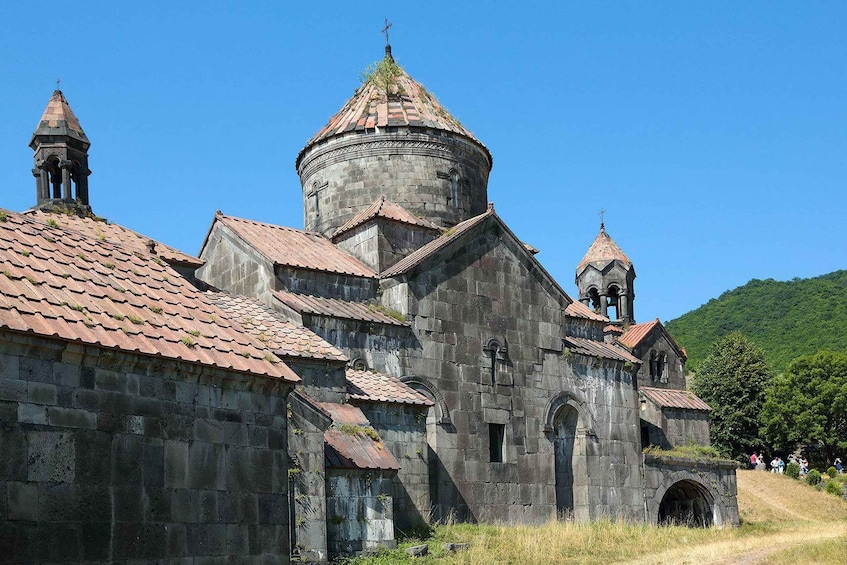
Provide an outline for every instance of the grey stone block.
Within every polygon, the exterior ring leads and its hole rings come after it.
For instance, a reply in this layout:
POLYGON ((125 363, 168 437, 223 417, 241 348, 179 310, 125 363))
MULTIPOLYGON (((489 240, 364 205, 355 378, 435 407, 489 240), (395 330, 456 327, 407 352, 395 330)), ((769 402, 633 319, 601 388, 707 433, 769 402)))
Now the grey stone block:
MULTIPOLYGON (((25 401, 27 398, 28 383, 25 381, 9 378, 0 378, 0 400, 11 401, 25 401)), ((7 376, 13 374, 11 373, 0 372, 0 374, 7 376)))
POLYGON ((47 414, 48 424, 52 426, 70 428, 74 428, 97 429, 97 414, 93 412, 78 409, 57 407, 47 407, 47 414))
POLYGON ((28 470, 27 477, 29 481, 44 482, 73 482, 75 477, 75 448, 73 435, 69 433, 43 432, 29 432, 27 436, 28 454, 28 470))
POLYGON ((24 403, 20 403, 18 406, 18 422, 24 423, 42 425, 47 425, 47 410, 46 406, 24 403))
POLYGON ((187 486, 188 482, 189 448, 189 444, 184 442, 168 441, 164 445, 164 476, 165 486, 172 488, 181 488, 187 486))
POLYGON ((38 483, 10 482, 6 483, 7 489, 8 518, 12 520, 30 521, 34 522, 38 520, 38 512, 39 508, 38 499, 38 483))

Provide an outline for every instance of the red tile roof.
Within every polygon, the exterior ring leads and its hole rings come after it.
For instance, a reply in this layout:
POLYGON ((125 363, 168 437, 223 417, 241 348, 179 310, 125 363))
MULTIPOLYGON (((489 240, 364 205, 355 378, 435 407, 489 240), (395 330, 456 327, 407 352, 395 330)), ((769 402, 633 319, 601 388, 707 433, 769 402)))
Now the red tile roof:
POLYGON ((410 326, 408 322, 398 320, 381 312, 376 306, 358 302, 353 302, 330 298, 326 298, 302 294, 297 294, 286 291, 273 291, 273 295, 284 304, 299 313, 354 320, 396 326, 410 326))
POLYGON ((482 214, 476 216, 459 223, 439 237, 410 254, 388 269, 380 274, 381 278, 391 278, 408 272, 442 249, 458 239, 465 233, 490 217, 495 215, 493 206, 489 206, 488 210, 482 214))
POLYGON ((590 264, 601 269, 609 263, 615 260, 620 261, 626 268, 630 268, 632 264, 630 260, 606 232, 604 227, 601 226, 601 230, 589 248, 586 254, 580 262, 576 270, 577 274, 581 273, 590 264))
POLYGON ((582 318, 603 322, 609 322, 608 318, 594 311, 579 301, 574 301, 564 310, 567 316, 582 318))
POLYGON ((400 465, 383 443, 359 408, 348 404, 319 403, 317 404, 332 416, 333 425, 325 431, 325 463, 328 468, 359 469, 399 470, 400 465))
POLYGON ((139 252, 145 255, 150 255, 149 248, 149 242, 153 241, 153 255, 173 264, 187 265, 195 267, 200 267, 205 263, 197 258, 186 254, 178 250, 117 224, 112 224, 107 221, 90 217, 83 217, 71 214, 50 213, 39 210, 30 210, 23 213, 28 216, 45 223, 51 221, 63 228, 77 231, 91 238, 108 241, 125 247, 134 252, 139 252))
POLYGON ((109 242, 87 237, 79 232, 50 226, 19 214, 3 211, 0 221, 0 329, 30 333, 109 348, 297 382, 299 378, 282 362, 267 353, 264 345, 250 338, 239 325, 231 323, 224 312, 208 301, 204 295, 161 260, 109 242))
POLYGON ((617 325, 611 324, 607 324, 603 329, 604 333, 613 333, 618 334, 620 335, 624 333, 624 329, 617 325))
POLYGON ((293 323, 283 318, 281 314, 253 298, 216 291, 209 291, 205 294, 209 300, 223 310, 231 319, 236 321, 250 333, 255 339, 266 344, 269 349, 279 357, 286 358, 345 362, 349 360, 342 352, 305 327, 293 323))
POLYGON ((564 344, 566 348, 576 353, 585 355, 620 361, 640 364, 641 361, 622 348, 604 342, 596 341, 585 338, 569 337, 564 338, 564 344))
POLYGON ((350 398, 354 400, 433 406, 433 402, 398 379, 389 375, 373 371, 366 371, 347 369, 346 373, 347 381, 347 392, 350 398))
POLYGON ((214 220, 223 224, 270 261, 277 265, 370 278, 376 278, 376 273, 359 260, 337 248, 326 238, 318 234, 224 215, 218 212, 214 220))
POLYGON ((385 196, 381 196, 378 200, 357 214, 332 234, 331 239, 334 240, 341 235, 359 226, 376 217, 382 218, 405 224, 416 226, 430 230, 434 232, 439 232, 442 230, 433 223, 425 219, 419 218, 404 208, 388 200, 385 196))
MULTIPOLYGON (((397 79, 390 96, 371 82, 363 84, 352 97, 307 144, 306 148, 326 139, 349 132, 366 132, 385 127, 403 126, 436 129, 461 135, 479 144, 486 152, 490 158, 490 154, 483 144, 442 106, 433 95, 401 69, 401 73, 397 79)), ((303 153, 298 156, 298 162, 303 153)))
POLYGON ((60 90, 55 90, 52 95, 48 103, 36 129, 34 135, 66 135, 78 139, 88 146, 89 141, 82 128, 77 118, 71 109, 66 99, 60 90))
POLYGON ((712 410, 710 406, 692 392, 685 390, 666 389, 647 387, 641 387, 638 391, 658 406, 665 408, 674 408, 708 412, 712 410))
POLYGON ((625 331, 623 335, 617 339, 618 342, 631 350, 638 346, 642 340, 646 338, 655 327, 660 324, 659 320, 657 317, 655 320, 648 322, 630 325, 625 331))

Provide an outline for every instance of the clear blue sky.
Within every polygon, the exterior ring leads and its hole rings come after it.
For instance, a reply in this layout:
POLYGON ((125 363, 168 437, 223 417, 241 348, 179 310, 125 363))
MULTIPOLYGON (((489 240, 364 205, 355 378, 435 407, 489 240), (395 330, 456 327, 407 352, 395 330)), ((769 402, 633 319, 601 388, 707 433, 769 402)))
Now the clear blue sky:
POLYGON ((301 191, 293 160, 306 141, 342 106, 359 84, 359 72, 383 54, 382 18, 393 21, 390 37, 396 60, 487 145, 494 157, 488 198, 519 237, 542 250, 538 258, 573 296, 574 268, 598 232, 600 208, 606 208, 606 229, 636 264, 636 319, 672 319, 753 278, 810 277, 845 268, 847 209, 847 5, 842 2, 520 2, 318 2, 293 4, 288 2, 14 2, 4 6, 0 37, 0 207, 21 211, 36 203, 31 151, 27 145, 57 80, 90 139, 90 199, 95 213, 196 255, 215 211, 302 228, 301 191))

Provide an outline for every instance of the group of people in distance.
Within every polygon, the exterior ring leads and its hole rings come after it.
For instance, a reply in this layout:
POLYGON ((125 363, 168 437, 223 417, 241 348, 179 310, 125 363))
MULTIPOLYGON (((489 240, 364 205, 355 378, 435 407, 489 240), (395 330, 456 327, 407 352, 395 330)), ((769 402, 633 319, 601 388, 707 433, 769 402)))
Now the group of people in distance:
MULTIPOLYGON (((764 454, 759 454, 755 452, 750 456, 750 469, 756 470, 767 471, 769 466, 771 472, 780 474, 784 473, 786 464, 781 457, 775 456, 768 466, 764 454)), ((800 468, 800 475, 805 476, 809 470, 809 464, 805 457, 798 457, 793 454, 788 456, 788 464, 793 462, 798 464, 800 468)), ((836 458, 834 462, 834 467, 839 474, 844 473, 844 468, 840 458, 836 458)))

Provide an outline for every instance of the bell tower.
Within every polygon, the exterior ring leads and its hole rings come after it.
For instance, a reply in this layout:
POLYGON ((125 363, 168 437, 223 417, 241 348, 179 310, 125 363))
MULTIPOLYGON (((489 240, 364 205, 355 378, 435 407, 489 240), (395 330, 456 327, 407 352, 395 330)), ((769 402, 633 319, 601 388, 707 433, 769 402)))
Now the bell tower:
POLYGON ((83 215, 91 213, 88 192, 88 177, 91 173, 88 167, 88 151, 90 143, 62 92, 57 89, 53 93, 29 144, 34 151, 34 163, 33 174, 36 179, 36 208, 48 211, 61 209, 83 215))
POLYGON ((578 288, 580 302, 599 313, 610 318, 610 321, 624 325, 636 323, 633 312, 635 271, 632 262, 608 234, 601 218, 600 231, 576 270, 576 284, 578 288))

